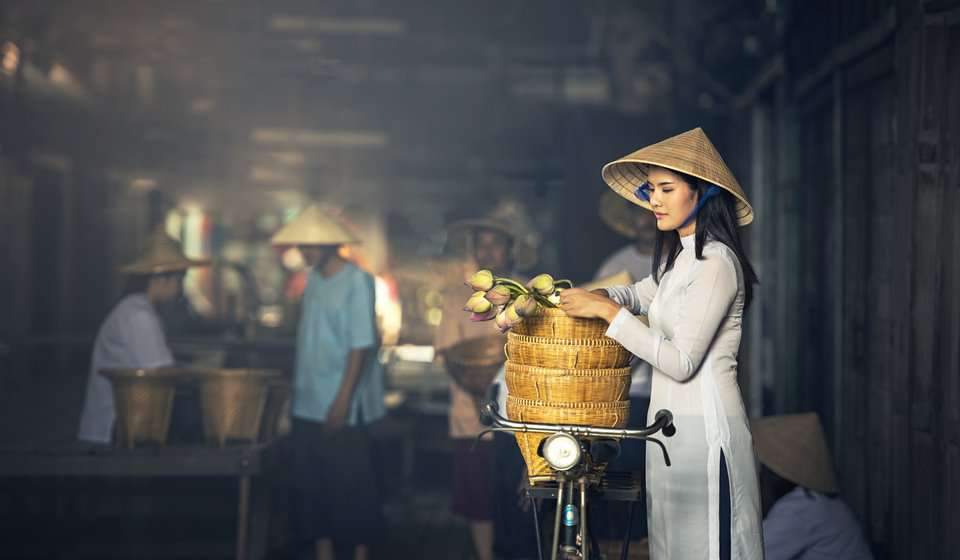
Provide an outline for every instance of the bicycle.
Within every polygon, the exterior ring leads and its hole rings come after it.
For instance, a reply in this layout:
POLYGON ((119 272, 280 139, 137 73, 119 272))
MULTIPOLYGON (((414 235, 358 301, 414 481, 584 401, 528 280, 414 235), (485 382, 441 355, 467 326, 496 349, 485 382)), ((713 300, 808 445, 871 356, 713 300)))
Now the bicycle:
POLYGON ((483 409, 483 420, 488 427, 480 436, 488 432, 533 433, 550 434, 543 441, 538 452, 546 461, 553 473, 551 482, 530 487, 526 493, 532 504, 539 560, 544 560, 539 516, 536 499, 557 499, 551 550, 551 560, 589 560, 591 553, 598 553, 598 547, 588 528, 588 507, 590 494, 598 494, 606 499, 630 501, 626 532, 621 553, 621 560, 627 560, 634 507, 643 495, 643 487, 631 478, 627 484, 610 478, 603 467, 619 454, 619 441, 625 439, 635 439, 653 442, 659 446, 667 466, 671 464, 668 452, 663 442, 651 436, 659 432, 665 437, 671 437, 676 433, 672 413, 666 409, 656 412, 654 424, 640 429, 604 428, 574 425, 530 423, 512 421, 500 416, 495 402, 488 402, 483 409))

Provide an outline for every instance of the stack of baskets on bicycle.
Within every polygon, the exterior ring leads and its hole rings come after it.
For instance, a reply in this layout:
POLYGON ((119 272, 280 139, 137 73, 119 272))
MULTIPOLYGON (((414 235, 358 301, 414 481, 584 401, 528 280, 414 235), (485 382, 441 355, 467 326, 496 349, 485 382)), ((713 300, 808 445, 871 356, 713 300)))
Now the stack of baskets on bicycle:
MULTIPOLYGON (((516 421, 555 424, 568 424, 612 428, 624 428, 629 420, 630 352, 615 341, 605 336, 607 326, 604 321, 572 318, 559 309, 542 308, 538 314, 527 318, 510 331, 507 343, 506 381, 508 389, 507 418, 516 421)), ((552 472, 545 459, 537 453, 545 434, 516 433, 517 441, 527 466, 528 475, 532 483, 553 479, 552 472)))

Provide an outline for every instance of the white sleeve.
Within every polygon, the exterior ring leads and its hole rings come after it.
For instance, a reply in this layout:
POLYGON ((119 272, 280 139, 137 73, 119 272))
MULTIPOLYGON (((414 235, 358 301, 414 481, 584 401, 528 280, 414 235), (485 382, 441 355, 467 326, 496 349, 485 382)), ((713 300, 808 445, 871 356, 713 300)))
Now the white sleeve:
POLYGON ((658 287, 651 274, 635 284, 627 286, 618 286, 606 288, 609 297, 618 304, 622 305, 633 314, 646 314, 655 295, 658 287))
MULTIPOLYGON (((736 267, 725 254, 712 254, 697 263, 698 269, 687 287, 683 313, 675 323, 673 336, 670 340, 649 328, 629 312, 632 307, 621 301, 626 307, 617 314, 606 331, 606 335, 616 340, 635 355, 680 383, 687 380, 695 374, 737 294, 738 288, 736 267)), ((635 303, 641 294, 634 294, 635 298, 629 303, 635 303)))
POLYGON ((125 322, 124 340, 137 367, 146 368, 154 368, 170 366, 174 364, 174 358, 168 346, 161 324, 155 315, 146 311, 137 311, 129 316, 125 322))

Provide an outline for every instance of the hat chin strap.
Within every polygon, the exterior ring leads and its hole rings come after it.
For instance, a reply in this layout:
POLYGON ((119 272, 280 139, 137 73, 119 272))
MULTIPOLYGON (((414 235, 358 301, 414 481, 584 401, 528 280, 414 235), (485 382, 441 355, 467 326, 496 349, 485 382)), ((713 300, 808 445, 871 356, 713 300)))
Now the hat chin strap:
MULTIPOLYGON (((710 185, 686 219, 679 227, 684 227, 694 220, 706 202, 720 193, 721 189, 714 185, 710 185)), ((650 203, 649 187, 649 183, 645 182, 637 187, 634 193, 637 198, 650 203)))

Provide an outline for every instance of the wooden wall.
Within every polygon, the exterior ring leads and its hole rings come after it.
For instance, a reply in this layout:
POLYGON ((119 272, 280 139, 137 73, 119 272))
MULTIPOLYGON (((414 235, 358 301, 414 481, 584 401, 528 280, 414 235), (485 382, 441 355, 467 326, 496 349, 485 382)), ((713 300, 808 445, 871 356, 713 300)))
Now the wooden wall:
POLYGON ((749 177, 759 217, 750 235, 763 286, 750 325, 750 369, 755 372, 754 412, 775 413, 816 410, 824 417, 844 495, 862 521, 879 558, 954 558, 960 539, 960 301, 960 219, 960 1, 865 1, 794 3, 776 77, 757 85, 735 120, 750 124, 749 167, 737 171, 749 177))

